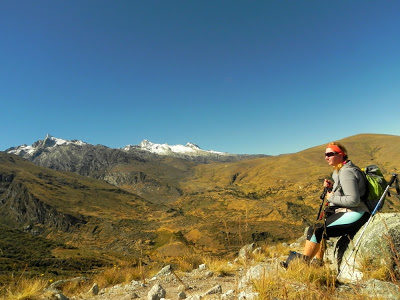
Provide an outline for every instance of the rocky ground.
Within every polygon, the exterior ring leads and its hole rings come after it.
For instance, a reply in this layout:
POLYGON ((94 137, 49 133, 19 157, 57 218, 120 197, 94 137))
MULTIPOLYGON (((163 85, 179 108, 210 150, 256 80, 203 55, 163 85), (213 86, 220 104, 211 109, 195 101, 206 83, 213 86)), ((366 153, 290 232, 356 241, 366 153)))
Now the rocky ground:
MULTIPOLYGON (((400 290, 399 285, 374 279, 356 283, 338 284, 329 288, 322 288, 320 293, 307 294, 309 289, 316 287, 311 283, 299 282, 290 280, 281 286, 293 291, 300 290, 299 294, 290 294, 280 297, 275 297, 259 295, 253 281, 267 276, 278 277, 285 271, 278 262, 284 258, 266 258, 262 261, 248 260, 243 264, 244 260, 254 255, 253 251, 259 251, 260 249, 254 250, 254 245, 247 245, 242 249, 236 262, 226 264, 238 267, 229 275, 222 275, 212 271, 204 264, 189 272, 182 272, 176 273, 169 265, 163 268, 154 276, 141 282, 134 280, 126 284, 121 284, 106 288, 100 290, 95 283, 90 290, 69 298, 73 300, 111 300, 146 299, 150 300, 171 299, 295 299, 293 295, 303 295, 302 299, 317 299, 315 295, 320 295, 320 299, 400 299, 400 290)), ((50 299, 69 299, 61 293, 57 290, 57 282, 47 290, 50 299)), ((274 283, 269 282, 272 288, 274 283)), ((274 278, 277 283, 279 279, 274 278)))

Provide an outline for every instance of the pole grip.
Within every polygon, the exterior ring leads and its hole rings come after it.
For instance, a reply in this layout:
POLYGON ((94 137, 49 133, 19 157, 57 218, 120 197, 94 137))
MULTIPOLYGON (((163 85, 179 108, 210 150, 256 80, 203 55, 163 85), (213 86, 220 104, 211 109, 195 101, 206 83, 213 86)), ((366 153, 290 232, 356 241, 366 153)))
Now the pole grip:
POLYGON ((321 218, 321 213, 323 208, 324 200, 325 202, 325 197, 327 193, 329 190, 329 188, 328 187, 324 187, 324 189, 320 196, 320 198, 322 201, 320 205, 316 220, 317 221, 319 221, 321 218))
POLYGON ((329 189, 328 187, 324 187, 324 189, 320 196, 320 198, 322 201, 325 197, 329 189))

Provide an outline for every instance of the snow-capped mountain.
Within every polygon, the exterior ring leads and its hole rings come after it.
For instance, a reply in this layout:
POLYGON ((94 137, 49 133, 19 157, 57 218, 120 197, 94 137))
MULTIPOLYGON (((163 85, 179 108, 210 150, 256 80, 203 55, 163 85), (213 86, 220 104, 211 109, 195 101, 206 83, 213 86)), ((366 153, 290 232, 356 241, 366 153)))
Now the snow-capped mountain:
POLYGON ((147 140, 143 140, 139 145, 128 145, 121 149, 125 151, 129 151, 133 150, 138 149, 160 155, 177 155, 200 156, 204 156, 215 155, 228 156, 232 154, 210 150, 203 150, 198 146, 192 143, 188 143, 185 145, 177 145, 159 144, 153 143, 147 140))
POLYGON ((11 154, 15 154, 23 157, 32 156, 38 151, 42 149, 48 149, 54 148, 58 146, 65 145, 75 145, 80 146, 88 144, 84 142, 79 140, 66 140, 54 137, 49 134, 48 133, 43 140, 39 140, 34 143, 30 146, 25 144, 20 146, 10 148, 5 151, 11 154))
POLYGON ((31 161, 42 159, 47 155, 57 156, 62 161, 62 156, 69 155, 80 152, 79 156, 89 152, 103 152, 107 149, 115 153, 120 152, 117 156, 122 157, 128 155, 142 158, 151 156, 158 157, 163 157, 168 156, 177 158, 197 161, 203 163, 214 161, 233 161, 251 157, 255 157, 260 155, 243 155, 233 154, 211 150, 203 150, 198 145, 191 143, 184 145, 177 145, 159 144, 153 143, 147 140, 143 140, 139 145, 128 145, 122 148, 110 148, 105 146, 89 144, 80 140, 67 140, 55 137, 48 134, 43 140, 39 140, 29 146, 25 144, 7 149, 6 153, 15 154, 31 161))
POLYGON ((74 172, 81 175, 103 180, 117 186, 129 187, 130 191, 153 201, 173 201, 182 194, 178 182, 188 174, 193 166, 199 164, 219 162, 231 162, 251 158, 260 157, 260 155, 242 155, 232 154, 210 150, 204 150, 192 143, 181 145, 156 144, 146 140, 142 141, 139 145, 131 145, 121 148, 112 148, 101 145, 94 145, 77 140, 66 140, 47 135, 43 140, 39 140, 30 146, 23 145, 7 149, 6 152, 20 156, 40 166, 62 171, 74 172))

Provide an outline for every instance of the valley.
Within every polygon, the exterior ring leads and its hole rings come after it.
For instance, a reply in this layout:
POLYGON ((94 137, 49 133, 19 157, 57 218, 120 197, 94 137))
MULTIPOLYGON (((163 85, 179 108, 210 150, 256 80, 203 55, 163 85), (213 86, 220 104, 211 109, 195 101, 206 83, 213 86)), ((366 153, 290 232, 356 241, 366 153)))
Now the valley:
MULTIPOLYGON (((292 241, 302 234, 305 227, 313 222, 319 205, 323 179, 330 176, 331 170, 323 158, 324 144, 297 153, 274 156, 246 156, 225 161, 186 158, 156 154, 140 149, 130 152, 106 147, 72 143, 59 145, 43 140, 33 156, 0 153, 0 207, 1 225, 9 236, 34 236, 43 241, 47 258, 62 266, 58 260, 72 259, 82 262, 81 271, 89 272, 120 261, 128 261, 134 265, 141 263, 149 265, 156 262, 171 261, 194 252, 229 257, 243 245, 250 242, 273 244, 292 241)), ((359 167, 373 163, 379 165, 387 177, 400 168, 400 136, 365 134, 346 138, 341 141, 349 149, 349 156, 359 167)), ((21 255, 8 256, 3 254, 0 273, 4 276, 9 273, 9 268, 19 259, 20 272, 25 261, 36 261, 34 253, 23 254, 31 241, 17 245, 21 255)), ((399 211, 400 200, 395 196, 386 200, 385 211, 399 211)), ((39 263, 37 267, 40 272, 52 270, 39 263)), ((3 244, 2 249, 8 249, 12 243, 8 238, 7 246, 3 244)), ((21 239, 10 239, 14 243, 21 239)))

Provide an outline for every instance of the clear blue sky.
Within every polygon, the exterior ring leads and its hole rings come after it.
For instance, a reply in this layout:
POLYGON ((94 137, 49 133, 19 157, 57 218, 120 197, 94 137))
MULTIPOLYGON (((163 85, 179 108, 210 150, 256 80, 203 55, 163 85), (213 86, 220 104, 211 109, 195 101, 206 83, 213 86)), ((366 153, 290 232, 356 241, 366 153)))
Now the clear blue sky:
POLYGON ((276 154, 294 152, 359 133, 380 133, 400 135, 400 1, 185 1, 115 1, 1 0, 0 5, 0 119, 2 126, 0 133, 0 150, 22 144, 30 144, 49 133, 59 138, 84 140, 89 143, 120 147, 147 139, 157 143, 184 144, 189 141, 203 148, 234 153, 255 153, 276 154))

